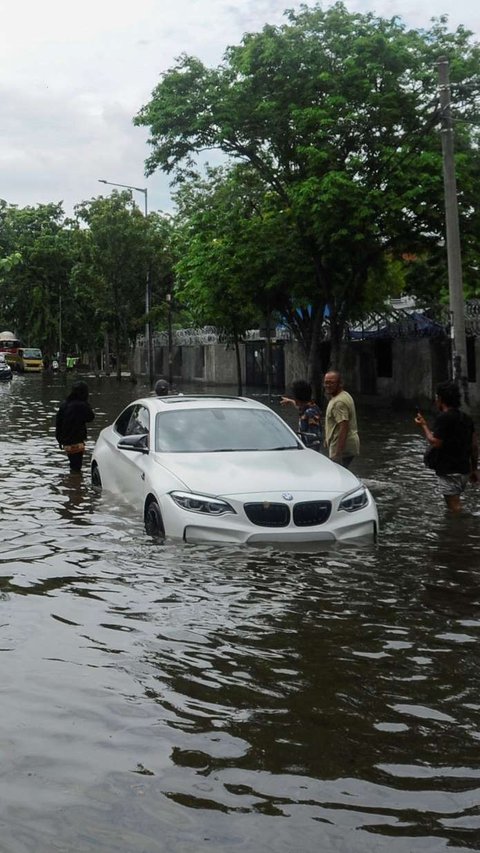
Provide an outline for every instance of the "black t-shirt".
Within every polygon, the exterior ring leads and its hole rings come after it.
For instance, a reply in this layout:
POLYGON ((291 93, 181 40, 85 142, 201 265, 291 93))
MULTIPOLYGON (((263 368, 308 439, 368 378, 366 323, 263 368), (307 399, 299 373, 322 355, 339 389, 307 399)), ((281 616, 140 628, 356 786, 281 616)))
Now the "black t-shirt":
POLYGON ((457 409, 451 408, 437 416, 433 428, 433 435, 442 441, 442 445, 438 452, 438 461, 435 467, 436 473, 442 476, 455 473, 468 474, 471 470, 472 437, 475 429, 473 422, 469 415, 457 409))

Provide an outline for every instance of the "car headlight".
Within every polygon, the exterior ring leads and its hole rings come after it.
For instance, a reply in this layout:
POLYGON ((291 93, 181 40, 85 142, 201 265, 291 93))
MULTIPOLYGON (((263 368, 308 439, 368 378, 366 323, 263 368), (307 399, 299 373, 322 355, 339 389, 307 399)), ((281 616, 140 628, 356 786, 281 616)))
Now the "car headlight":
POLYGON ((177 505, 183 509, 193 512, 209 515, 217 516, 229 513, 235 514, 235 511, 229 503, 223 500, 193 493, 175 492, 171 492, 170 496, 177 505))
POLYGON ((368 504, 368 496, 365 487, 361 487, 354 490, 355 491, 350 492, 340 501, 339 510, 344 510, 348 512, 353 512, 363 508, 368 504))

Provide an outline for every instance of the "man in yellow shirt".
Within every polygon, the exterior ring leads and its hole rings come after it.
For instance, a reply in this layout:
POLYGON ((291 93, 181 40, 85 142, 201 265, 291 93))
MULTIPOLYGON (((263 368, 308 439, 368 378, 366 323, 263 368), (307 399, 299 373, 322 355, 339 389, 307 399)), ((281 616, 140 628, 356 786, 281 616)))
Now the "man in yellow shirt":
POLYGON ((325 442, 330 459, 345 467, 349 468, 355 456, 359 455, 360 447, 355 406, 354 402, 350 394, 343 389, 342 377, 338 371, 330 371, 325 374, 324 381, 325 394, 330 397, 325 416, 325 442))

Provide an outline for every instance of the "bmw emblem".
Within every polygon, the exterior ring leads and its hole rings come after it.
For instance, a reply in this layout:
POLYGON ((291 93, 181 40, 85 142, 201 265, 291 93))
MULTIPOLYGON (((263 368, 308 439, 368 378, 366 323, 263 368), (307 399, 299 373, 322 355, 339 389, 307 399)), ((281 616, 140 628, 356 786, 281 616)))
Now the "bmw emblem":
POLYGON ((289 501, 293 500, 293 495, 289 492, 286 492, 282 493, 282 497, 286 500, 289 501))

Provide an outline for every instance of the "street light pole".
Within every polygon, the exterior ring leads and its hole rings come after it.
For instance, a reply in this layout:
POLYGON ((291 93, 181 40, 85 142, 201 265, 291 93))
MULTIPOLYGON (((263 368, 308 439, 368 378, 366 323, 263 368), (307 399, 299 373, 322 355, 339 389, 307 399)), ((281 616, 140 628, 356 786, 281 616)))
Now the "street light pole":
POLYGON ((438 61, 438 69, 440 89, 440 102, 442 110, 442 126, 441 139, 442 145, 445 203, 446 235, 452 346, 453 378, 461 387, 468 403, 467 355, 465 321, 465 311, 463 289, 461 251, 454 154, 453 127, 451 112, 451 99, 449 77, 449 63, 447 57, 441 57, 438 61))
MULTIPOLYGON (((147 347, 147 356, 146 363, 147 373, 151 387, 153 384, 154 373, 152 331, 150 317, 152 299, 151 284, 150 265, 148 265, 147 272, 145 298, 145 309, 146 317, 145 336, 147 347)), ((145 220, 148 216, 148 189, 145 188, 108 181, 104 179, 98 179, 101 183, 106 184, 140 192, 144 195, 144 210, 145 220)))

